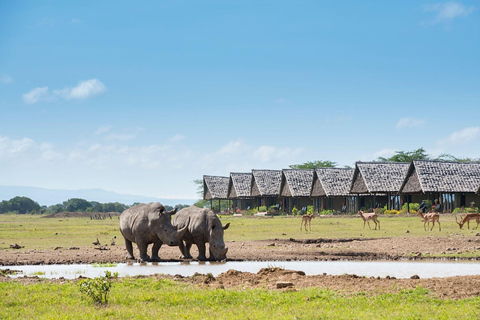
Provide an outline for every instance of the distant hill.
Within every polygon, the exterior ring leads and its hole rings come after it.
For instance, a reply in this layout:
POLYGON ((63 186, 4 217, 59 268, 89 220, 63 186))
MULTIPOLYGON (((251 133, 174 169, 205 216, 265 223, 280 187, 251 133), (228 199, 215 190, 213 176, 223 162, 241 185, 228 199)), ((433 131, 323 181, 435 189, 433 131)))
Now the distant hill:
POLYGON ((194 199, 167 199, 134 195, 119 194, 114 192, 101 189, 88 189, 72 190, 48 189, 35 187, 15 186, 0 186, 0 201, 9 200, 17 196, 25 196, 37 202, 42 206, 44 205, 48 206, 61 203, 72 198, 80 198, 89 201, 96 201, 102 203, 117 202, 130 205, 136 202, 159 202, 165 205, 173 206, 177 204, 183 204, 192 205, 198 200, 194 199))

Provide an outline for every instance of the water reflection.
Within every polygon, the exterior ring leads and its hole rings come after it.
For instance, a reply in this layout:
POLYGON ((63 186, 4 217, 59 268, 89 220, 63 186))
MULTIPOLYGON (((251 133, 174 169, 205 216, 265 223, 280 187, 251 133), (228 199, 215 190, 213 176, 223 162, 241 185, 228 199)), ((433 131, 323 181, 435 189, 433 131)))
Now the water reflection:
POLYGON ((422 278, 445 277, 468 275, 480 275, 480 263, 476 262, 423 262, 401 261, 274 261, 212 262, 185 261, 181 262, 123 263, 106 266, 98 265, 84 265, 80 264, 66 265, 36 265, 0 267, 2 269, 20 270, 23 272, 12 277, 36 275, 40 277, 51 278, 61 278, 74 279, 80 276, 93 277, 103 275, 105 271, 118 272, 120 276, 129 276, 162 274, 191 276, 196 273, 205 274, 210 273, 216 276, 231 269, 246 272, 257 273, 261 268, 276 267, 286 269, 303 271, 308 275, 326 274, 330 275, 353 274, 370 277, 375 276, 385 277, 390 276, 398 278, 408 278, 414 275, 418 275, 422 278))

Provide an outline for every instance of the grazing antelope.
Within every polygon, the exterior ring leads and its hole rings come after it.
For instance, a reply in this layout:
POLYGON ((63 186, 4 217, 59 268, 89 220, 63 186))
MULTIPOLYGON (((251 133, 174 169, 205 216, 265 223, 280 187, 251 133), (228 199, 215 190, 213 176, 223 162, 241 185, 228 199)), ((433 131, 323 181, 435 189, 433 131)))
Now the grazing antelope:
POLYGON ((475 220, 477 224, 476 227, 477 229, 480 222, 480 213, 468 213, 464 216, 463 216, 460 222, 458 222, 457 217, 458 216, 455 216, 456 220, 456 222, 459 226, 461 230, 462 229, 464 224, 467 222, 468 229, 470 229, 469 227, 469 223, 471 220, 475 220))
POLYGON ((100 245, 100 243, 97 237, 96 241, 92 242, 92 244, 96 245, 100 245))
POLYGON ((365 230, 365 223, 368 223, 370 230, 371 228, 369 222, 371 219, 375 224, 375 231, 377 228, 377 224, 378 222, 378 227, 380 231, 380 222, 377 220, 378 218, 377 214, 374 212, 369 213, 365 213, 361 210, 360 209, 359 213, 364 222, 363 230, 364 228, 365 230))
POLYGON ((421 217, 423 219, 424 223, 424 230, 427 231, 425 227, 426 224, 427 226, 427 230, 429 227, 429 223, 432 222, 432 228, 429 230, 432 231, 433 229, 436 221, 438 223, 439 227, 439 231, 441 231, 441 226, 439 220, 439 214, 435 212, 427 213, 423 214, 422 210, 418 210, 417 215, 421 217))
POLYGON ((314 215, 305 214, 301 216, 303 217, 302 218, 300 230, 302 230, 302 226, 304 226, 305 230, 306 232, 307 230, 307 223, 309 226, 311 232, 311 221, 314 217, 314 215))

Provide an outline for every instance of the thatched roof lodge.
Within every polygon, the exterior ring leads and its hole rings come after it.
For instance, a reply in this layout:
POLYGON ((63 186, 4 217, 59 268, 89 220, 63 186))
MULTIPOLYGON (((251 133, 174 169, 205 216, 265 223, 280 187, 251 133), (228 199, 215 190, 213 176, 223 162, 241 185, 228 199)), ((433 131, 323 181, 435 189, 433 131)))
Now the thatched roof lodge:
POLYGON ((436 199, 441 202, 444 212, 452 212, 455 207, 468 206, 472 202, 480 203, 480 198, 478 194, 480 183, 480 163, 464 162, 435 161, 429 160, 413 160, 408 169, 406 178, 403 183, 400 189, 401 193, 412 195, 412 202, 420 202, 423 200, 430 200, 433 204, 436 199))
POLYGON ((203 175, 204 200, 213 200, 217 199, 220 200, 224 200, 228 199, 228 191, 229 177, 213 176, 203 175))
POLYGON ((278 200, 280 193, 282 174, 282 170, 259 170, 253 169, 252 174, 251 195, 257 198, 257 206, 267 206, 267 207, 278 204, 278 200))
POLYGON ((312 205, 311 193, 313 182, 313 177, 314 171, 311 169, 282 169, 281 187, 280 196, 283 197, 283 207, 286 212, 291 212, 294 206, 298 209, 312 205))
POLYGON ((356 206, 355 197, 351 196, 349 192, 353 176, 355 170, 350 168, 342 168, 320 167, 314 169, 313 184, 311 196, 315 198, 314 205, 315 212, 323 209, 341 211, 345 204, 345 212, 353 212, 357 210, 356 206))
POLYGON ((252 173, 230 173, 230 177, 228 187, 228 198, 233 200, 233 207, 236 208, 238 207, 241 211, 252 207, 253 203, 252 201, 253 197, 251 195, 252 173))
POLYGON ((403 182, 405 178, 410 164, 401 162, 357 162, 354 173, 350 189, 350 193, 360 195, 373 195, 373 199, 359 198, 359 207, 368 207, 367 200, 371 201, 371 207, 382 207, 387 204, 387 207, 397 209, 401 206, 400 199, 398 195, 403 182))

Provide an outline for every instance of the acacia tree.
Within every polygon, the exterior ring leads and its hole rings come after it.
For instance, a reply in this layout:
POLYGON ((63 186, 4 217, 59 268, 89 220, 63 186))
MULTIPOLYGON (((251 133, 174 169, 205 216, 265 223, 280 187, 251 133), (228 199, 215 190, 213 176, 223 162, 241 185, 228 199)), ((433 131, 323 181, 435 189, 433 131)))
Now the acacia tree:
POLYGON ((302 164, 298 164, 290 165, 289 167, 292 169, 313 169, 317 167, 334 167, 338 164, 335 162, 334 162, 326 160, 319 160, 315 161, 309 161, 302 164))

